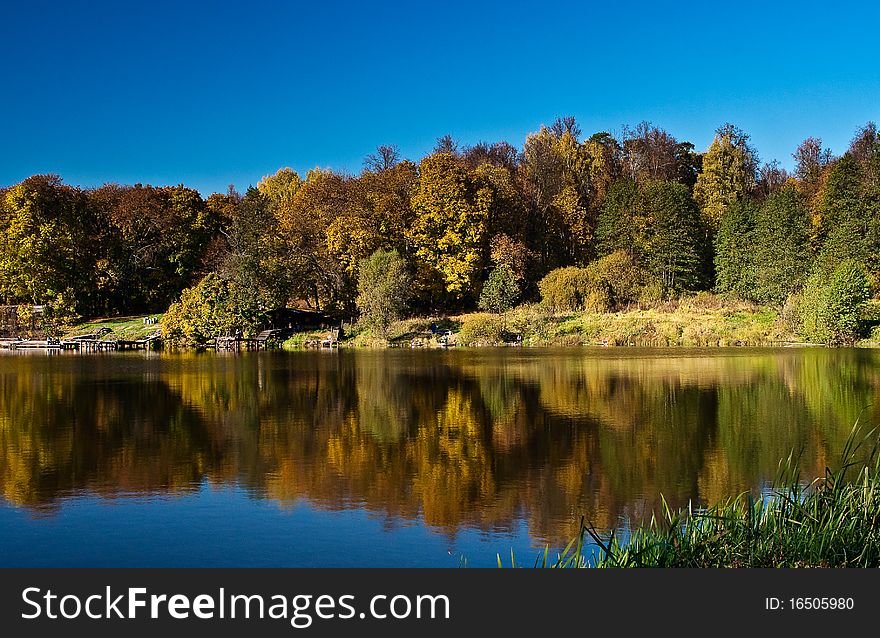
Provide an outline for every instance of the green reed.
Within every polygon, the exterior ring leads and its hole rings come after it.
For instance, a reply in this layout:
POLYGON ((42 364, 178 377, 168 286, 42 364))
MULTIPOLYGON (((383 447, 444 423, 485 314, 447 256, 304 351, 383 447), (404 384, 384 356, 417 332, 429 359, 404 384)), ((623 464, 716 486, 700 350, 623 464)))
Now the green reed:
MULTIPOLYGON (((575 567, 620 568, 639 567, 880 567, 880 462, 876 430, 862 433, 857 423, 846 442, 839 468, 806 484, 800 479, 793 456, 781 461, 778 477, 768 495, 756 500, 749 492, 705 509, 687 508, 673 510, 663 499, 662 511, 652 516, 650 522, 636 529, 624 540, 616 533, 603 534, 582 522, 580 535, 574 539, 553 559, 546 548, 534 566, 557 568, 575 567)), ((517 566, 511 553, 511 565, 517 566)))

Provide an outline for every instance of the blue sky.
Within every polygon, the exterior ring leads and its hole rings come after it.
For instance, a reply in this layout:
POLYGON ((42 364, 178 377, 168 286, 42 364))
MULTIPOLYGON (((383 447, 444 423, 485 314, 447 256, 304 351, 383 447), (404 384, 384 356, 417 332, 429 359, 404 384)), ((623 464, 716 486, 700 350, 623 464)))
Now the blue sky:
POLYGON ((303 172, 316 165, 358 173, 364 156, 381 143, 397 143, 405 157, 420 158, 446 132, 465 143, 504 139, 520 147, 526 134, 560 115, 575 114, 586 134, 648 120, 704 150, 718 125, 731 120, 749 133, 763 160, 776 159, 790 167, 793 148, 808 135, 819 136, 836 152, 842 152, 858 126, 880 118, 880 52, 877 33, 880 4, 864 2, 631 2, 627 3, 489 2, 326 3, 262 2, 94 2, 9 2, 0 13, 0 69, 4 86, 0 103, 0 185, 9 185, 33 173, 56 172, 69 183, 90 186, 106 182, 170 184, 185 183, 208 193, 233 183, 241 189, 285 165, 303 172))

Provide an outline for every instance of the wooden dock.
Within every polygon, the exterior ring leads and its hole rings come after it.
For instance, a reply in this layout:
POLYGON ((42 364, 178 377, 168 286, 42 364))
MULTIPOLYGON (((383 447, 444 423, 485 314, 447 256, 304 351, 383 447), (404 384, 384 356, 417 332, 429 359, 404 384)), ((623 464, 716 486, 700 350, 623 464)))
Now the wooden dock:
POLYGON ((320 341, 320 348, 338 348, 339 344, 340 329, 334 327, 329 334, 325 338, 320 341))
POLYGON ((284 330, 280 329, 268 329, 261 332, 255 337, 244 337, 240 335, 226 336, 218 336, 215 343, 216 350, 221 351, 264 350, 275 348, 284 337, 284 330))
POLYGON ((98 334, 80 335, 65 340, 53 339, 40 340, 22 339, 14 339, 0 340, 0 348, 11 350, 73 351, 90 353, 97 352, 147 350, 161 337, 159 331, 153 334, 138 340, 100 339, 98 334))

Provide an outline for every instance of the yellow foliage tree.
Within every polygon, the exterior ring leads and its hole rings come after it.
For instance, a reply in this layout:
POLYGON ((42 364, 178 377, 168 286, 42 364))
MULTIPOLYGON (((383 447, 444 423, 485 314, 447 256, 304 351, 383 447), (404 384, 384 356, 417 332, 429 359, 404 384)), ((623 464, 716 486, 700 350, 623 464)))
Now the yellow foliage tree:
POLYGON ((421 161, 421 176, 419 186, 412 198, 412 206, 415 217, 408 236, 416 249, 417 256, 440 273, 448 291, 460 299, 471 290, 482 267, 486 249, 489 211, 492 199, 490 189, 480 186, 451 153, 436 153, 421 161))

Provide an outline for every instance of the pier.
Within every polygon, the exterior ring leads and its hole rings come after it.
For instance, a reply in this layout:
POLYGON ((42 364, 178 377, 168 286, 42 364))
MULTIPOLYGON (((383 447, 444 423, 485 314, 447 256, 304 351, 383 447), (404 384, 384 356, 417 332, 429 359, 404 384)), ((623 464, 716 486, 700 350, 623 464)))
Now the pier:
POLYGON ((276 347, 285 336, 288 331, 281 329, 269 329, 261 331, 256 337, 245 337, 239 334, 230 336, 220 336, 216 338, 215 349, 219 351, 265 350, 276 347))
POLYGON ((98 334, 88 335, 81 335, 64 340, 52 338, 43 340, 25 339, 6 339, 0 340, 0 349, 15 350, 75 351, 80 352, 97 352, 147 350, 151 348, 153 343, 159 339, 161 335, 158 331, 152 335, 137 340, 107 339, 101 339, 98 334))

